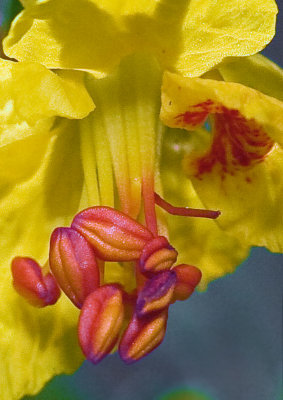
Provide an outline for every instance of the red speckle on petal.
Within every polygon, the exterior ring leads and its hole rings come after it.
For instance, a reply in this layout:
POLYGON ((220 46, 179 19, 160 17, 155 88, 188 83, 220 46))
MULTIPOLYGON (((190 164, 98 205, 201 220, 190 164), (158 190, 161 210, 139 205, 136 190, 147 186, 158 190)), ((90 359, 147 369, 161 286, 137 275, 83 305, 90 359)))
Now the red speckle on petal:
MULTIPOLYGON (((200 179, 203 174, 210 173, 215 166, 218 165, 223 180, 227 173, 233 176, 235 172, 240 170, 245 167, 250 167, 258 163, 262 162, 273 147, 274 143, 259 124, 253 119, 249 120, 244 117, 238 110, 230 109, 220 105, 212 105, 205 102, 205 106, 213 116, 214 120, 213 131, 213 138, 212 143, 208 151, 203 155, 195 160, 191 164, 195 176, 200 179)), ((203 121, 204 116, 204 112, 198 103, 198 117, 193 113, 192 121, 203 121)), ((188 121, 188 113, 184 114, 183 122, 188 121)), ((250 177, 245 180, 250 183, 250 177)))
POLYGON ((201 124, 204 123, 209 113, 213 111, 213 109, 214 103, 210 99, 202 103, 192 106, 192 109, 185 112, 186 113, 178 114, 175 118, 176 122, 182 127, 186 127, 190 126, 193 127, 201 124))
POLYGON ((183 126, 186 125, 195 126, 200 124, 204 122, 208 115, 208 112, 204 111, 202 112, 186 112, 175 117, 179 124, 183 126))

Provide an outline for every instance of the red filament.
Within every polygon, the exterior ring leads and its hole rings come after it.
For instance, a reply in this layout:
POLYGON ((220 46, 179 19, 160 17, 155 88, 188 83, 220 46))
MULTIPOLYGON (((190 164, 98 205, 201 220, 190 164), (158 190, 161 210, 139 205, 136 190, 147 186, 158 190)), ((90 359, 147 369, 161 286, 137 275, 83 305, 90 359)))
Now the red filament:
POLYGON ((172 205, 159 196, 156 192, 155 194, 155 202, 158 206, 162 208, 170 214, 175 215, 182 216, 199 217, 206 218, 215 219, 222 213, 219 211, 208 210, 200 209, 196 209, 185 207, 176 207, 172 205))

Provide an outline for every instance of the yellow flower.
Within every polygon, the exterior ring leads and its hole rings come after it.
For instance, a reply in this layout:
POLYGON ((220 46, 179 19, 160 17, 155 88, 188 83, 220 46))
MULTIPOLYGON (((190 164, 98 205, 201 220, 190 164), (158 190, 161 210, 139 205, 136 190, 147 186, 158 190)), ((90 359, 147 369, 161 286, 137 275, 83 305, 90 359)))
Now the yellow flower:
MULTIPOLYGON (((0 391, 4 398, 18 398, 26 393, 34 394, 55 374, 74 371, 83 359, 76 341, 77 311, 65 296, 52 308, 36 310, 23 303, 12 287, 9 267, 12 257, 22 254, 33 257, 43 264, 47 260, 49 235, 56 226, 69 224, 76 213, 87 206, 100 204, 119 208, 136 219, 140 213, 142 200, 149 215, 154 207, 154 190, 161 192, 163 183, 166 195, 177 205, 203 207, 203 200, 180 172, 175 158, 169 171, 166 159, 160 162, 161 140, 166 152, 171 145, 169 137, 172 133, 161 124, 158 118, 162 72, 165 68, 180 73, 184 76, 199 76, 230 56, 246 56, 260 50, 272 39, 277 8, 273 0, 245 0, 229 2, 225 0, 159 1, 93 1, 24 0, 25 10, 16 18, 4 43, 5 54, 22 62, 2 61, 0 78, 1 102, 0 122, 1 130, 0 186, 1 216, 1 296, 4 300, 0 312, 0 349, 2 386, 0 391), (159 174, 159 161, 164 171, 163 179, 159 174), (142 190, 151 197, 142 196, 142 190), (59 70, 52 73, 47 68, 59 70)), ((193 262, 204 268, 204 283, 230 272, 246 256, 249 246, 230 234, 226 234, 212 221, 175 221, 179 217, 169 216, 169 232, 180 245, 180 262, 193 262)), ((129 292, 135 285, 132 266, 106 263, 105 282, 120 282, 129 292)), ((164 216, 161 212, 158 216, 158 233, 168 235, 164 216)))

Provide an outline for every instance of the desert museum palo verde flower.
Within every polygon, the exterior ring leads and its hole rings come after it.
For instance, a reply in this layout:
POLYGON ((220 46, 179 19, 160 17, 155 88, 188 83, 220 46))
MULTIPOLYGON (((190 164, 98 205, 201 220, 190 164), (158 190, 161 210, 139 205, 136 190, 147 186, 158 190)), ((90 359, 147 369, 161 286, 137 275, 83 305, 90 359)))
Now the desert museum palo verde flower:
POLYGON ((2 393, 5 398, 18 398, 27 393, 35 393, 55 374, 74 371, 83 360, 82 353, 95 364, 116 349, 127 364, 138 360, 159 345, 164 336, 170 303, 189 297, 200 280, 202 289, 211 281, 232 271, 247 256, 250 246, 259 245, 282 253, 282 176, 282 154, 283 106, 280 98, 281 70, 261 56, 244 57, 259 51, 272 39, 277 8, 274 1, 240 0, 227 2, 223 0, 136 1, 55 0, 23 1, 24 9, 16 18, 4 43, 5 55, 18 61, 1 60, 0 80, 1 102, 0 170, 1 210, 1 295, 4 300, 1 308, 0 329, 2 393), (211 133, 202 126, 210 118, 211 133), (22 300, 15 289, 34 306, 22 300))

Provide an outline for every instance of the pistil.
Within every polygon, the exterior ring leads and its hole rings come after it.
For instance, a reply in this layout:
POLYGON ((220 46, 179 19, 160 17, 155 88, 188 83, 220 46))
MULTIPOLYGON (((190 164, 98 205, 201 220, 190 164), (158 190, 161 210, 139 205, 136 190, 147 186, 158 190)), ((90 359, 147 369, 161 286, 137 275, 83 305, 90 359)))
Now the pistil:
POLYGON ((202 209, 196 209, 185 207, 177 207, 172 205, 165 200, 159 195, 155 192, 155 202, 158 206, 162 208, 170 214, 180 216, 198 217, 205 218, 215 219, 222 213, 219 211, 208 210, 202 209))

